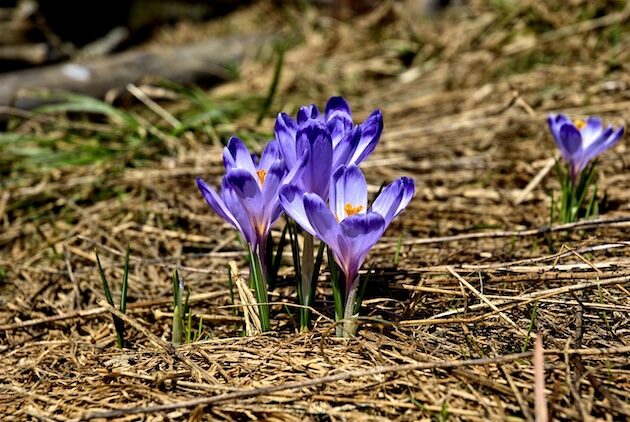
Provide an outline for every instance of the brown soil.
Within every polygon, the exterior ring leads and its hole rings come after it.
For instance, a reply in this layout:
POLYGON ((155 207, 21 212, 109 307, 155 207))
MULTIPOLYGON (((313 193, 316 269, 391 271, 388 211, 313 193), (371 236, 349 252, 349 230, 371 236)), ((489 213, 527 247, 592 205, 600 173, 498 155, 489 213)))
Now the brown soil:
MULTIPOLYGON (((544 347, 545 396, 551 420, 622 420, 630 416, 630 242, 630 183, 627 138, 599 158, 600 215, 596 220, 549 227, 550 193, 559 190, 552 171, 527 190, 557 152, 544 122, 548 113, 561 111, 577 117, 598 114, 614 125, 630 124, 630 8, 623 2, 567 0, 546 2, 474 1, 434 19, 411 15, 401 2, 387 2, 370 13, 345 22, 288 8, 274 9, 264 1, 225 19, 225 28, 237 28, 239 18, 267 30, 271 21, 292 38, 270 113, 257 125, 258 106, 269 89, 276 57, 266 50, 240 68, 240 78, 211 90, 205 98, 220 106, 242 107, 224 120, 198 126, 179 134, 151 109, 137 104, 124 108, 140 118, 141 125, 131 129, 115 118, 96 120, 63 112, 15 116, 9 124, 14 134, 24 137, 22 156, 0 144, 0 153, 22 158, 7 162, 0 184, 0 410, 3 420, 55 420, 105 418, 125 420, 302 420, 535 420, 533 339, 537 332, 544 347), (210 211, 193 184, 196 175, 218 185, 222 172, 220 141, 235 132, 254 144, 271 136, 275 111, 293 112, 308 101, 321 105, 335 93, 348 97, 358 119, 379 106, 384 113, 385 131, 375 154, 363 166, 373 193, 400 174, 415 177, 417 196, 369 256, 373 271, 357 338, 349 340, 334 339, 331 293, 323 273, 315 309, 320 315, 312 332, 298 333, 290 256, 273 293, 273 332, 253 337, 243 336, 242 302, 229 296, 227 269, 230 260, 245 269, 245 254, 235 231, 210 211), (191 292, 192 312, 205 321, 200 341, 171 348, 171 273, 177 266, 191 292), (131 245, 127 348, 118 350, 110 311, 105 305, 94 254, 96 248, 117 298, 127 243, 131 245), (115 150, 115 156, 82 165, 57 166, 24 159, 34 139, 57 141, 56 152, 72 147, 72 139, 115 150), (128 150, 122 139, 139 139, 142 147, 128 150)), ((169 114, 184 120, 196 103, 178 90, 146 88, 169 114)))

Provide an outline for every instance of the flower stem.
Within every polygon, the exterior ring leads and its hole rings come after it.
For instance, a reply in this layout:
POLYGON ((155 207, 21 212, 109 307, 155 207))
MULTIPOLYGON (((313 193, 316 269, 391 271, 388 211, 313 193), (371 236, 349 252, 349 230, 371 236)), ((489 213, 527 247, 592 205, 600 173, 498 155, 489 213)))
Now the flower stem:
POLYGON ((360 283, 358 274, 348 289, 343 318, 344 320, 343 326, 342 337, 349 337, 355 334, 358 327, 356 319, 358 313, 355 314, 354 310, 360 283))
POLYGON ((251 283, 254 287, 254 291, 259 310, 261 328, 262 332, 270 330, 270 315, 268 301, 266 276, 263 270, 264 254, 260 254, 260 250, 256 254, 251 247, 249 247, 250 261, 250 271, 251 283))
MULTIPOLYGON (((301 283, 302 301, 301 305, 306 306, 310 306, 312 301, 312 285, 314 266, 313 253, 314 255, 314 238, 310 233, 306 232, 303 235, 303 249, 301 259, 301 283)), ((303 307, 300 310, 300 327, 302 331, 307 331, 310 323, 310 309, 303 307)))

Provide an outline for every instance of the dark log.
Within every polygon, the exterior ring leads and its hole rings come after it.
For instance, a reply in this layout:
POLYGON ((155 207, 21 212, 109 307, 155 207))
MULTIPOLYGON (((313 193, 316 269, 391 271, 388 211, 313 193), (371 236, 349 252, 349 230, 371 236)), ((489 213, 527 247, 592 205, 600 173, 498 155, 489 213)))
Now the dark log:
POLYGON ((155 76, 182 83, 187 83, 203 80, 221 80, 230 78, 226 66, 238 62, 250 51, 259 48, 266 42, 271 41, 272 37, 267 34, 253 37, 236 37, 217 39, 186 46, 171 47, 160 50, 132 51, 110 56, 97 58, 84 62, 74 62, 8 73, 0 74, 0 106, 10 105, 28 110, 42 103, 42 99, 19 95, 19 91, 40 88, 71 91, 102 98, 110 89, 123 88, 130 83, 136 83, 148 76, 155 76))

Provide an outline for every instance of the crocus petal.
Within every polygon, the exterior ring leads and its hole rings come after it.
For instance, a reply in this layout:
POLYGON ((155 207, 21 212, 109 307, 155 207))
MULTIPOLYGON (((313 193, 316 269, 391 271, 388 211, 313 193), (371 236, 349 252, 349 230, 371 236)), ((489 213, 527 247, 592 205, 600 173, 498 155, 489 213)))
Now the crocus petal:
POLYGON ((309 159, 310 155, 310 151, 304 151, 304 152, 296 164, 291 168, 289 172, 286 173, 282 181, 282 185, 292 184, 296 180, 300 178, 309 159))
POLYGON ((365 214, 367 210, 367 184, 364 176, 360 169, 355 165, 340 167, 334 174, 331 181, 330 198, 330 206, 339 222, 349 216, 348 211, 350 211, 351 215, 360 213, 365 214))
POLYGON ((299 181, 306 192, 314 192, 323 198, 327 199, 329 183, 332 170, 332 142, 324 124, 320 121, 311 119, 306 122, 299 127, 297 135, 297 151, 309 151, 309 157, 299 181))
MULTIPOLYGON (((548 122, 550 130, 555 140, 560 139, 560 127, 565 124, 572 124, 571 120, 567 116, 560 114, 556 115, 550 114, 548 118, 548 122)), ((563 145, 557 144, 563 153, 563 157, 565 154, 563 151, 563 145)), ((558 141, 555 142, 558 143, 558 141)))
POLYGON ((311 193, 305 193, 303 202, 306 215, 311 227, 313 228, 315 236, 327 244, 331 249, 339 251, 340 225, 326 205, 322 198, 315 194, 311 193))
POLYGON ((616 145, 619 140, 622 136, 624 132, 624 127, 619 127, 615 132, 612 127, 608 127, 607 129, 603 131, 599 138, 592 143, 588 151, 589 155, 589 160, 593 158, 616 145))
POLYGON ((310 119, 319 119, 319 110, 316 105, 312 104, 309 106, 302 106, 299 110, 297 116, 297 120, 298 126, 310 119))
POLYGON ((401 177, 393 182, 382 190, 378 197, 374 201, 370 210, 383 216, 387 228, 391 222, 410 202, 415 192, 415 185, 413 179, 406 177, 401 177))
POLYGON ((358 164, 365 160, 375 149, 380 139, 383 129, 383 120, 381 110, 375 110, 361 125, 361 138, 358 146, 349 162, 350 163, 358 164))
POLYGON ((603 131, 603 127, 602 122, 598 117, 592 116, 587 119, 586 124, 580 131, 583 141, 582 149, 586 149, 592 144, 599 138, 603 131))
POLYGON ((343 138, 345 134, 351 130, 353 126, 353 122, 350 116, 344 112, 338 111, 334 111, 326 122, 326 125, 331 137, 333 143, 333 147, 336 147, 343 138))
POLYGON ((279 216, 281 212, 277 211, 280 207, 279 198, 279 191, 285 171, 286 171, 282 160, 278 160, 270 166, 265 178, 265 181, 262 187, 262 193, 263 203, 265 210, 265 218, 268 222, 269 226, 271 226, 279 216))
POLYGON ((358 271, 364 262, 369 251, 383 235, 385 228, 385 221, 381 215, 374 213, 367 213, 369 214, 355 215, 347 218, 341 222, 340 226, 345 245, 348 250, 344 252, 344 256, 338 258, 343 261, 342 266, 346 266, 346 281, 348 284, 352 283, 358 274, 358 271))
POLYGON ((356 126, 343 137, 333 150, 333 161, 332 168, 335 169, 342 165, 346 165, 351 162, 351 158, 359 146, 361 139, 361 126, 356 126))
POLYGON ((240 226, 222 199, 213 187, 209 186, 199 177, 196 178, 196 183, 205 200, 216 213, 234 227, 241 230, 240 226))
POLYGON ((225 183, 233 189, 235 194, 248 216, 252 226, 254 227, 258 235, 264 235, 270 224, 264 219, 264 202, 258 179, 246 170, 242 169, 232 169, 225 175, 225 183))
POLYGON ((237 222, 237 227, 243 236, 245 240, 255 248, 258 244, 259 239, 255 232, 250 215, 246 211, 233 188, 225 182, 225 177, 222 183, 221 198, 234 217, 237 222))
POLYGON ((289 217, 290 217, 301 227, 315 237, 316 233, 307 217, 304 205, 304 191, 295 185, 285 185, 280 190, 280 200, 282 207, 289 217))
POLYGON ((560 149, 566 151, 567 155, 566 159, 568 162, 576 152, 580 150, 582 143, 582 137, 579 130, 575 126, 571 124, 564 124, 560 129, 560 138, 556 140, 558 145, 562 145, 560 149))
POLYGON ((236 168, 244 169, 253 175, 256 175, 256 168, 252 159, 252 157, 244 144, 239 138, 233 137, 229 139, 227 146, 223 149, 223 155, 226 171, 236 168))
POLYGON ((271 140, 265 146, 261 155, 259 164, 258 165, 258 169, 263 169, 268 171, 272 164, 273 164, 277 161, 282 159, 282 155, 280 149, 279 143, 275 140, 271 140))
POLYGON ((352 120, 352 115, 350 107, 347 101, 342 97, 338 96, 334 96, 329 98, 325 107, 325 119, 327 123, 333 114, 341 112, 346 115, 352 120))
POLYGON ((286 165, 288 169, 291 169, 295 164, 297 160, 296 153, 296 143, 297 123, 289 116, 285 113, 279 113, 276 120, 275 127, 275 138, 279 143, 280 149, 286 165))

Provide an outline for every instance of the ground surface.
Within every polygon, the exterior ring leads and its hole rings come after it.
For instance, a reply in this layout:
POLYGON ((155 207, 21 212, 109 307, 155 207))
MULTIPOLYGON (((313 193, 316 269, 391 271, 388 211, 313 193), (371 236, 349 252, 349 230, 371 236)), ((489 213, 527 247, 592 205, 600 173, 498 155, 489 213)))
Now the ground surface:
MULTIPOLYGON (((577 117, 598 113, 613 124, 630 124, 630 9, 620 2, 572 1, 473 2, 431 22, 389 2, 370 14, 341 23, 325 17, 257 4, 222 23, 227 31, 244 23, 279 29, 292 36, 273 101, 260 123, 256 122, 271 83, 277 56, 267 51, 239 68, 240 78, 208 92, 173 86, 145 89, 176 121, 129 98, 118 100, 116 109, 74 98, 58 108, 30 115, 14 110, 9 132, 0 136, 0 412, 3 420, 59 420, 100 417, 140 420, 260 419, 271 420, 534 420, 533 332, 542 336, 547 404, 552 418, 563 420, 622 420, 630 415, 630 242, 630 182, 628 137, 600 159, 599 190, 605 197, 598 220, 549 229, 550 193, 558 190, 552 172, 526 190, 557 152, 544 123, 548 112, 563 111, 577 117), (270 137, 274 113, 312 101, 321 105, 333 93, 347 96, 359 120, 377 106, 384 111, 385 131, 377 151, 363 166, 372 190, 400 175, 413 175, 418 190, 415 199, 371 254, 374 271, 361 315, 368 317, 353 341, 333 338, 331 296, 324 273, 315 308, 322 314, 311 333, 297 333, 291 306, 273 306, 274 331, 264 336, 244 337, 238 296, 233 307, 226 279, 229 260, 244 268, 244 254, 235 232, 210 211, 193 184, 196 175, 218 185, 221 176, 220 143, 234 133, 256 146, 270 137), (201 341, 170 349, 171 271, 177 266, 191 291, 192 312, 205 317, 201 341), (93 250, 97 248, 117 298, 127 242, 131 247, 127 348, 119 351, 109 311, 101 306, 103 296, 93 250), (77 102, 85 109, 105 113, 91 118, 76 112, 77 102)), ((287 277, 273 292, 273 301, 295 303, 290 266, 281 273, 287 277)), ((163 40, 185 39, 190 28, 179 28, 163 40)), ((207 33, 222 33, 215 25, 207 33)))

